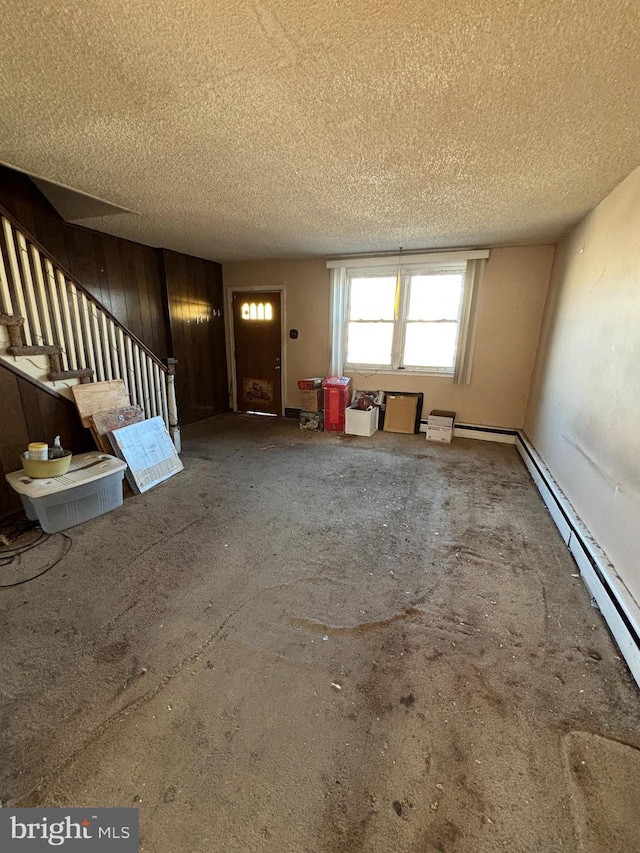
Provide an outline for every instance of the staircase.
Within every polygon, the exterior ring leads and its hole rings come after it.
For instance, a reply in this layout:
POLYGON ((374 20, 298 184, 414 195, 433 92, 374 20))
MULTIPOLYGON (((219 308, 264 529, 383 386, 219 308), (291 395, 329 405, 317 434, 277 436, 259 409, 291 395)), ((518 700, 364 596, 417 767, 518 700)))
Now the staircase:
POLYGON ((146 418, 161 416, 179 452, 180 439, 174 381, 175 361, 166 365, 109 312, 34 239, 28 235, 6 210, 0 207, 0 361, 7 362, 38 383, 72 399, 71 387, 77 383, 122 379, 133 404, 141 407, 146 418))

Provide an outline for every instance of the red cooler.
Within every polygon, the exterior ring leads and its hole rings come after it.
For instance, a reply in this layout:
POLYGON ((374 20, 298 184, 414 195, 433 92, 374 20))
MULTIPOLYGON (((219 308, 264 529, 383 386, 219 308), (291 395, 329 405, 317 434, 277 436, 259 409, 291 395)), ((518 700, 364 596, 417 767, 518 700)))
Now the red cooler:
POLYGON ((329 376, 321 383, 324 390, 324 431, 334 431, 343 432, 345 427, 345 411, 351 402, 350 383, 350 377, 329 376))

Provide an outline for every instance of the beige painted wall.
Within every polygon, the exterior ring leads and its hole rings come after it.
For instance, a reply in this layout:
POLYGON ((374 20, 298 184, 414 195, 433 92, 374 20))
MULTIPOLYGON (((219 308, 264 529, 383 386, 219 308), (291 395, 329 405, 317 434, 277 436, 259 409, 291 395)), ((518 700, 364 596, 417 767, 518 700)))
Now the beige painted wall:
POLYGON ((560 245, 555 261, 525 426, 527 434, 597 542, 602 546, 635 599, 640 604, 640 561, 638 557, 638 532, 640 528, 640 241, 640 168, 623 181, 560 245))
MULTIPOLYGON (((283 361, 285 371, 284 406, 299 408, 297 380, 302 377, 326 375, 330 359, 330 290, 329 273, 324 260, 280 261, 269 260, 231 263, 223 264, 223 281, 226 292, 231 288, 262 287, 284 287, 285 332, 283 361), (290 329, 297 329, 300 335, 295 341, 288 336, 290 329)), ((229 365, 233 363, 230 356, 229 365)))
MULTIPOLYGON (((554 250, 551 246, 492 249, 478 298, 477 330, 471 384, 456 386, 450 378, 435 376, 413 376, 402 373, 353 376, 355 387, 402 391, 420 391, 424 393, 424 409, 439 408, 455 409, 461 422, 521 429, 524 417, 554 250)), ((329 273, 323 260, 228 263, 223 266, 224 288, 254 286, 284 286, 287 329, 297 328, 301 334, 296 342, 286 337, 286 375, 285 406, 299 407, 297 383, 299 376, 325 375, 329 367, 330 317, 329 273)))

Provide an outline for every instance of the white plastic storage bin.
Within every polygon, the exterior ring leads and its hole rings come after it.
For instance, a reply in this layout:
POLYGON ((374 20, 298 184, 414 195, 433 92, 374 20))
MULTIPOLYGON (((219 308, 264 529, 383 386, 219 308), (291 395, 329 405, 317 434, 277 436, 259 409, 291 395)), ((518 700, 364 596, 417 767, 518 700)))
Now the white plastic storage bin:
POLYGON ((20 496, 27 516, 30 520, 37 521, 46 533, 55 533, 77 525, 123 505, 123 489, 122 484, 126 463, 112 456, 97 452, 92 452, 74 456, 67 474, 46 479, 33 479, 27 476, 23 470, 6 475, 6 479, 20 496))

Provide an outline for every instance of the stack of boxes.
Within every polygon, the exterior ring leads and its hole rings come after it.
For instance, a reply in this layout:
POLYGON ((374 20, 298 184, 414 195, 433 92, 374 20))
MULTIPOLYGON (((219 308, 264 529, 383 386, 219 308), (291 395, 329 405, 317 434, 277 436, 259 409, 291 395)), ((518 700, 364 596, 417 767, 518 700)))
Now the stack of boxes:
POLYGON ((322 430, 324 421, 322 377, 313 377, 311 378, 298 380, 298 387, 300 390, 300 399, 301 407, 299 424, 301 429, 316 430, 322 430))
POLYGON ((426 439, 430 441, 434 441, 446 443, 450 443, 452 439, 456 414, 455 412, 439 410, 432 410, 428 416, 427 425, 426 439))
POLYGON ((341 432, 345 431, 345 411, 349 405, 351 392, 350 379, 346 377, 330 376, 323 379, 319 377, 315 377, 298 380, 301 407, 299 424, 301 429, 334 431, 341 432))

